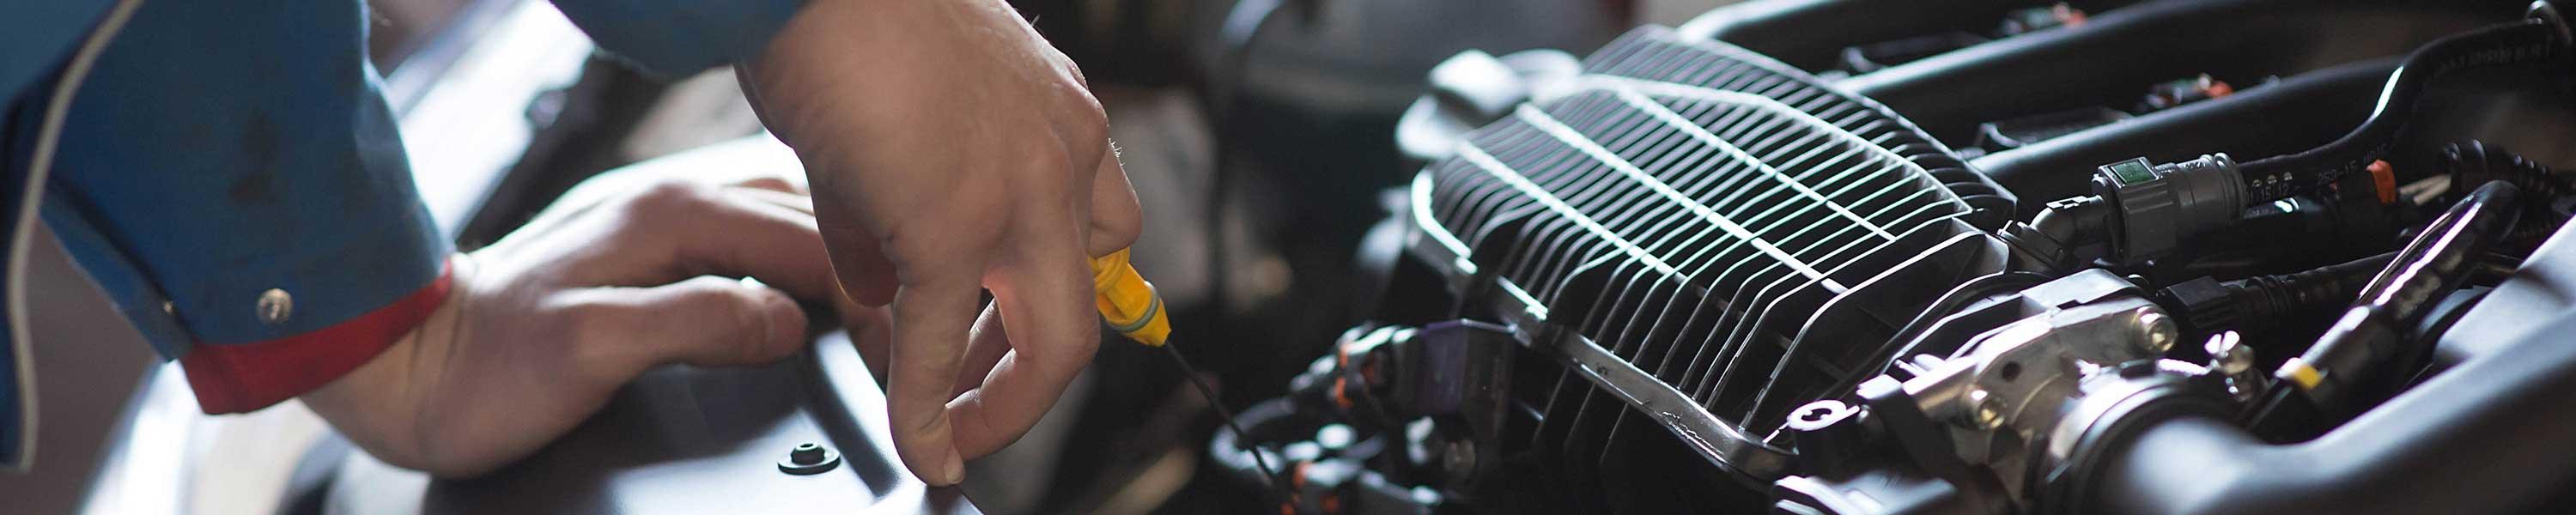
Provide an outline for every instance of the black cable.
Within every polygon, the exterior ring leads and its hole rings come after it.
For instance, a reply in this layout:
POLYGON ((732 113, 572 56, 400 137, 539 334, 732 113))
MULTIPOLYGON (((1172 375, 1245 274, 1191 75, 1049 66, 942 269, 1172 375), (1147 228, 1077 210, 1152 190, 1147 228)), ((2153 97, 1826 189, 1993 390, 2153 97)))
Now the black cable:
POLYGON ((2510 182, 2521 190, 2526 207, 2524 217, 2513 232, 2503 239, 2506 245, 2528 249, 2556 232, 2565 221, 2564 213, 2554 212, 2552 204, 2576 191, 2576 177, 2557 171, 2500 147, 2480 141, 2471 140, 2448 145, 2442 151, 2444 170, 2451 174, 2453 187, 2462 189, 2495 181, 2510 182))
POLYGON ((2241 167, 2249 205, 2269 202, 2329 185, 2344 175, 2364 170, 2371 162, 2383 156, 2409 118, 2425 87, 2440 77, 2466 68, 2533 64, 2559 60, 2567 54, 2566 28, 2552 17, 2537 17, 2513 23, 2499 24, 2437 39, 2413 51, 2390 76, 2372 113, 2357 128, 2331 143, 2294 154, 2275 156, 2246 163, 2241 167))
POLYGON ((2454 176, 2454 184, 2464 187, 2478 185, 2493 181, 2513 182, 2526 195, 2538 200, 2554 199, 2576 191, 2576 178, 2563 174, 2495 145, 2476 140, 2468 140, 2447 145, 2442 151, 2444 169, 2454 176))
POLYGON ((1251 435, 1238 424, 1235 416, 1225 405, 1220 397, 1210 385, 1206 383, 1195 368, 1175 348, 1176 341, 1169 341, 1159 347, 1178 367, 1220 417, 1223 425, 1235 433, 1241 447, 1249 448, 1256 465, 1270 481, 1283 500, 1293 504, 1297 497, 1290 482, 1275 468, 1270 465, 1261 450, 1253 447, 1251 435))
POLYGON ((2174 283, 2158 292, 2157 299, 2198 333, 2215 334, 2226 331, 2251 332, 2263 331, 2333 307, 2351 303, 2358 293, 2396 258, 2397 252, 2390 252, 2332 265, 2287 274, 2263 275, 2223 282, 2204 277, 2174 283))
POLYGON ((2518 190, 2511 182, 2495 181, 2484 184, 2456 203, 2404 248, 2360 293, 2359 297, 2320 339, 2296 360, 2283 366, 2278 375, 2296 384, 2317 406, 2334 409, 2356 383, 2373 377, 2371 369, 2391 359, 2409 354, 2414 328, 2441 297, 2457 290, 2484 257, 2487 248, 2510 231, 2519 215, 2518 190))
POLYGON ((2484 245, 2513 225, 2517 218, 2515 209, 2520 196, 2520 189, 2507 182, 2488 182, 2473 191, 2432 224, 2412 242, 2363 290, 2355 306, 2387 310, 2401 314, 2412 314, 2428 304, 2446 286, 2455 286, 2484 254, 2484 245))

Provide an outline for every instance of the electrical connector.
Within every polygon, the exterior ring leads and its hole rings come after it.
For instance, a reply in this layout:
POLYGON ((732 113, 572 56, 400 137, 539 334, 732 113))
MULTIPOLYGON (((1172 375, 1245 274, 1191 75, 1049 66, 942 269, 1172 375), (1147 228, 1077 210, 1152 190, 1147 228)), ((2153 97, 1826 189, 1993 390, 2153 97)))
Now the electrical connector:
POLYGON ((2259 276, 2223 282, 2205 276, 2171 285, 2160 292, 2159 299, 2197 333, 2212 335, 2228 331, 2253 332, 2277 326, 2286 319, 2349 303, 2377 272, 2394 258, 2394 252, 2315 269, 2287 274, 2259 276))
POLYGON ((2129 265, 2165 256, 2174 250, 2182 239, 2225 227, 2241 219, 2244 206, 2243 184, 2235 162, 2224 154, 2211 154, 2187 162, 2159 164, 2140 158, 2099 166, 2092 183, 2095 194, 2058 200, 2029 222, 2008 224, 1999 235, 2015 253, 2016 266, 2026 270, 2064 272, 2102 258, 2129 265))
POLYGON ((2235 223, 2245 206, 2243 184, 2236 163, 2225 154, 2207 154, 2193 160, 2159 165, 2140 158, 2099 166, 2093 181, 2095 193, 2109 201, 2115 211, 2111 253, 2118 262, 2136 262, 2168 255, 2177 245, 2179 240, 2235 223))

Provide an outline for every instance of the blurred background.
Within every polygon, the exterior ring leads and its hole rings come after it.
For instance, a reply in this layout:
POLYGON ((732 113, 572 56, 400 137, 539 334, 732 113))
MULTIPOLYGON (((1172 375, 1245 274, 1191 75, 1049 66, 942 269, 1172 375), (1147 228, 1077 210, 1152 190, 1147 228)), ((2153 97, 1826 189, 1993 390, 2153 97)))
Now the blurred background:
MULTIPOLYGON (((1579 56, 1638 23, 1674 25, 1732 0, 1024 0, 1012 2, 1085 70, 1106 108, 1148 221, 1134 258, 1171 302, 1181 348, 1235 408, 1273 396, 1375 303, 1401 242, 1393 227, 1374 227, 1402 202, 1389 193, 1421 166, 1397 150, 1397 119, 1422 94, 1430 67, 1463 50, 1561 49, 1579 56)), ((903 490, 871 478, 855 493, 813 493, 763 482, 705 483, 718 458, 801 431, 849 440, 837 418, 867 418, 862 408, 817 409, 800 384, 842 382, 828 360, 743 372, 682 371, 649 375, 596 420, 532 463, 474 483, 441 484, 367 460, 295 402, 244 416, 202 416, 175 366, 161 364, 56 249, 41 248, 35 268, 42 410, 39 468, 32 475, 0 476, 1 511, 27 513, 256 513, 507 511, 732 511, 744 493, 716 486, 745 485, 772 507, 848 499, 880 503, 903 490), (706 407, 765 403, 741 397, 795 398, 749 424, 727 425, 706 407)), ((601 54, 549 4, 539 0, 372 0, 371 54, 400 123, 419 186, 440 226, 467 251, 502 237, 576 184, 613 169, 693 150, 750 158, 700 157, 660 168, 792 165, 765 136, 727 68, 688 77, 647 76, 601 54)), ((1252 486, 1217 474, 1202 455, 1219 422, 1171 363, 1141 347, 1111 343, 1038 429, 1003 454, 973 463, 963 492, 975 511, 994 513, 1209 513, 1262 509, 1252 486)), ((749 462, 776 458, 765 446, 749 462)))

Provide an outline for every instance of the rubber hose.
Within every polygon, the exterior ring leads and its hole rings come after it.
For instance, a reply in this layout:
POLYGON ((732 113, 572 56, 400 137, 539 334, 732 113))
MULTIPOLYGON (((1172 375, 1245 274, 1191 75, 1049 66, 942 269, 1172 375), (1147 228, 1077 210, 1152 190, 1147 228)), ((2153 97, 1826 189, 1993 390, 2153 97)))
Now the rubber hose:
POLYGON ((2241 168, 2248 193, 2246 200, 2252 206, 2328 186, 2346 174, 2359 172, 2383 155, 2408 120, 2425 87, 2438 78, 2463 69, 2556 62, 2567 54, 2566 30, 2551 16, 2492 26, 2441 38, 2415 50, 2392 72, 2372 113, 2360 126, 2331 143, 2298 153, 2271 157, 2246 163, 2241 168))

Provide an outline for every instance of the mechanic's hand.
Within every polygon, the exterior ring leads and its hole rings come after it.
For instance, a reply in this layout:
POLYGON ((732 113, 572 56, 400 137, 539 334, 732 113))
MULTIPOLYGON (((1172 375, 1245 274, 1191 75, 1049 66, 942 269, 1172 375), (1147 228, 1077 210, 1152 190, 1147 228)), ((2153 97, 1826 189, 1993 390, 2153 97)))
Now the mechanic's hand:
POLYGON ((1099 331, 1086 259, 1129 246, 1140 228, 1137 202, 1106 138, 1106 120, 1078 69, 1000 0, 817 0, 807 5, 739 74, 765 124, 796 151, 807 169, 822 230, 844 289, 865 305, 893 304, 889 413, 898 453, 915 475, 934 485, 954 484, 963 477, 962 459, 990 453, 1017 439, 1047 411, 1097 348, 1099 331), (989 289, 996 308, 978 314, 980 294, 989 289))
POLYGON ((422 325, 376 358, 302 399, 361 447, 388 463, 447 476, 478 475, 533 452, 602 407, 617 388, 653 366, 674 362, 711 366, 760 364, 790 355, 805 346, 807 321, 792 296, 826 303, 840 298, 807 200, 786 181, 772 178, 725 186, 673 182, 605 188, 587 184, 504 240, 454 261, 449 299, 422 325), (748 275, 768 287, 732 279, 748 275))

